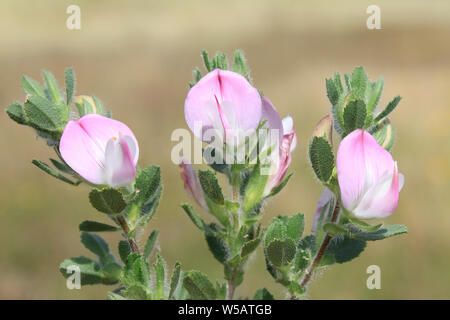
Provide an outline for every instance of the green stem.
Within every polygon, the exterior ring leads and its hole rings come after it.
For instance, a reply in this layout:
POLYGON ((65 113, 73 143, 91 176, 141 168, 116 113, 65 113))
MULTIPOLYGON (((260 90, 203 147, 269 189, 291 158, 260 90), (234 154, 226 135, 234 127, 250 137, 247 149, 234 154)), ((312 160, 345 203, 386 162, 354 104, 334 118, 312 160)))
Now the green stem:
POLYGON ((123 217, 118 215, 117 220, 123 231, 132 251, 133 252, 139 254, 140 254, 140 251, 136 241, 134 238, 130 238, 129 236, 130 230, 127 223, 123 217))

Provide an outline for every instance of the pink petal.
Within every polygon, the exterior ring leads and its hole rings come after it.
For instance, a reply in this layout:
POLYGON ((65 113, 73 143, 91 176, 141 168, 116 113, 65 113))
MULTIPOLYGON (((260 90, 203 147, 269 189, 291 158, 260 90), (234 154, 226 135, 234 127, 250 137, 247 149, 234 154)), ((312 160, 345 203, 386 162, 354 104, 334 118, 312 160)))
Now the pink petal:
MULTIPOLYGON (((387 179, 393 176, 394 172, 394 161, 390 153, 381 147, 373 137, 367 132, 363 130, 357 129, 344 138, 341 143, 338 150, 336 163, 339 186, 340 186, 343 205, 347 210, 352 211, 360 204, 367 192, 372 192, 376 185, 380 187, 383 185, 382 180, 385 184, 387 179)), ((393 203, 388 204, 393 208, 393 203)))
POLYGON ((399 176, 397 166, 395 163, 395 169, 394 174, 387 173, 374 185, 368 190, 361 200, 357 207, 353 210, 353 214, 357 217, 362 219, 383 218, 389 216, 394 212, 398 205, 400 185, 399 182, 399 176))
POLYGON ((136 169, 130 149, 127 140, 130 141, 130 138, 126 139, 123 137, 118 138, 120 139, 112 138, 108 141, 105 152, 105 166, 106 184, 114 188, 130 185, 134 180, 136 176, 136 169))
MULTIPOLYGON (((185 101, 185 116, 187 124, 197 137, 201 138, 202 132, 194 132, 194 128, 196 122, 200 122, 202 128, 214 128, 218 130, 216 116, 209 109, 215 106, 217 109, 217 104, 224 109, 224 105, 233 105, 237 125, 241 130, 256 129, 259 123, 261 115, 261 98, 258 91, 241 75, 232 71, 216 69, 205 76, 190 90, 185 101)), ((232 119, 222 118, 227 112, 218 108, 222 124, 229 123, 232 119)))
POLYGON ((131 177, 132 173, 135 168, 139 155, 139 150, 136 138, 130 129, 124 124, 118 121, 96 114, 88 114, 76 121, 69 121, 65 128, 61 138, 59 148, 64 161, 76 172, 86 180, 94 184, 109 184, 109 182, 115 186, 122 182, 126 171, 126 176, 131 177), (117 144, 122 147, 110 149, 109 166, 106 165, 107 159, 106 154, 108 142, 113 139, 117 139, 117 144), (126 162, 130 162, 134 168, 132 170, 126 162), (119 172, 112 172, 110 168, 116 168, 119 172), (120 161, 118 159, 121 154, 125 158, 120 161), (116 164, 120 162, 120 167, 116 164))
POLYGON ((94 184, 105 184, 104 169, 104 151, 101 146, 97 145, 82 128, 77 121, 69 121, 65 128, 60 141, 59 150, 65 162, 77 173, 86 180, 94 184))
POLYGON ((96 114, 87 114, 78 120, 79 124, 88 135, 100 146, 106 147, 107 142, 113 137, 119 138, 120 133, 123 137, 127 136, 133 140, 135 147, 133 151, 133 162, 136 166, 139 156, 139 150, 137 140, 134 135, 132 131, 123 123, 119 121, 106 117, 96 114))
POLYGON ((283 124, 279 115, 275 108, 269 99, 264 96, 263 95, 262 102, 262 108, 261 121, 266 120, 266 124, 265 126, 270 129, 277 130, 278 130, 280 143, 281 145, 281 142, 283 134, 283 124))
POLYGON ((294 135, 290 145, 290 150, 291 152, 296 148, 297 144, 297 137, 295 131, 293 122, 293 118, 290 116, 286 116, 288 117, 283 118, 282 122, 283 132, 283 136, 287 136, 291 134, 293 134, 294 135))

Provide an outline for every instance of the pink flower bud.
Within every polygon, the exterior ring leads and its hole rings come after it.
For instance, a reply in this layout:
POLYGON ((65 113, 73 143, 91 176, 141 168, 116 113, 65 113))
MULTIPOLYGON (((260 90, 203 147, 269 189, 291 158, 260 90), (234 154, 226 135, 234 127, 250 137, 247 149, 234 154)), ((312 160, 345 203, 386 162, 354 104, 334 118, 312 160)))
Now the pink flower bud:
POLYGON ((264 195, 270 194, 271 190, 279 185, 283 180, 291 161, 291 152, 296 148, 297 140, 293 124, 293 119, 289 116, 281 120, 279 115, 269 99, 263 96, 263 105, 261 121, 266 120, 266 126, 270 129, 275 129, 280 131, 280 138, 278 155, 278 159, 273 164, 272 172, 273 172, 269 178, 265 188, 264 195))
POLYGON ((197 204, 207 210, 208 210, 200 184, 195 170, 191 164, 187 163, 185 159, 181 159, 179 166, 180 172, 181 177, 184 183, 184 188, 187 195, 197 202, 197 204))
POLYGON ((226 70, 215 69, 206 75, 194 86, 190 90, 185 101, 185 116, 187 124, 197 137, 203 140, 207 140, 203 135, 206 129, 214 129, 218 130, 224 134, 227 129, 233 132, 240 131, 254 130, 258 127, 261 116, 261 97, 258 91, 240 74, 226 70), (197 130, 197 125, 200 125, 201 130, 197 130))
POLYGON ((361 129, 357 129, 345 137, 340 144, 337 154, 337 161, 336 163, 338 180, 341 192, 342 205, 355 216, 362 219, 381 218, 391 215, 395 210, 397 206, 399 197, 399 192, 403 185, 404 179, 403 175, 398 173, 397 164, 393 159, 390 153, 381 147, 373 137, 367 132, 361 129))
POLYGON ((139 154, 139 150, 137 141, 131 130, 124 124, 118 121, 96 114, 88 114, 76 121, 69 121, 66 126, 62 135, 59 148, 62 157, 67 164, 84 179, 93 184, 100 185, 107 185, 114 188, 126 186, 130 184, 134 181, 136 174, 136 166, 139 154))

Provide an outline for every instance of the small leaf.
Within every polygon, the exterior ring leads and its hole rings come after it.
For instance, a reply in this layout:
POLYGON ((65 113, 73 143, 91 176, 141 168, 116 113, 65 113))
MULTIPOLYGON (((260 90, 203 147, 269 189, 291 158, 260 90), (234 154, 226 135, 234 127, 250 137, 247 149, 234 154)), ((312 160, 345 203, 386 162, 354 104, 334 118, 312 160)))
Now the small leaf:
POLYGON ((205 275, 199 271, 193 270, 186 273, 183 280, 183 284, 186 289, 189 293, 191 298, 194 300, 216 300, 216 291, 213 285, 205 275))
POLYGON ((324 138, 320 137, 313 137, 309 147, 309 155, 312 167, 318 179, 324 182, 327 182, 331 176, 333 170, 334 164, 334 156, 330 145, 324 138))
POLYGON ((104 275, 99 264, 91 259, 82 256, 64 260, 60 266, 60 271, 65 278, 67 278, 72 275, 74 271, 73 267, 78 267, 80 271, 80 279, 81 285, 90 285, 102 283, 104 278, 104 275))
POLYGON ((231 254, 230 249, 225 241, 217 235, 213 234, 214 233, 206 232, 205 236, 208 246, 210 250, 213 254, 216 259, 217 260, 223 264, 224 263, 229 259, 231 254))
POLYGON ((165 297, 165 293, 166 271, 166 267, 165 262, 161 256, 157 254, 157 260, 155 264, 154 265, 156 281, 155 279, 154 295, 154 299, 164 299, 165 297))
POLYGON ((73 175, 74 173, 74 171, 67 165, 66 164, 54 159, 50 159, 50 160, 55 167, 55 168, 64 173, 73 175))
POLYGON ((266 198, 272 197, 276 195, 282 190, 284 189, 284 188, 287 184, 291 177, 292 177, 293 173, 291 173, 286 177, 285 177, 281 183, 277 186, 272 189, 269 195, 266 196, 266 198))
POLYGON ((365 231, 354 233, 352 234, 354 238, 366 241, 371 241, 380 240, 394 236, 407 233, 408 231, 407 227, 405 225, 399 224, 401 225, 392 225, 380 228, 380 229, 371 232, 365 231))
POLYGON ((48 100, 39 96, 32 96, 25 102, 24 109, 24 113, 27 120, 30 125, 34 128, 39 130, 43 130, 48 132, 53 133, 58 137, 61 133, 65 124, 61 114, 48 100))
POLYGON ((145 257, 143 258, 148 258, 151 254, 156 243, 159 232, 158 230, 154 230, 150 235, 148 239, 147 240, 144 250, 143 256, 145 257))
POLYGON ((56 104, 58 104, 63 103, 63 98, 62 98, 60 90, 56 80, 53 75, 53 74, 47 71, 42 71, 42 74, 44 78, 44 80, 46 84, 46 91, 47 91, 52 102, 56 104))
POLYGON ((94 188, 89 195, 89 199, 92 206, 97 210, 103 213, 110 214, 117 214, 122 212, 126 207, 126 203, 122 195, 118 190, 114 189, 105 189, 100 191, 94 188))
POLYGON ((149 166, 141 171, 137 176, 135 184, 135 188, 137 189, 137 196, 131 201, 129 210, 132 206, 136 206, 139 208, 140 216, 140 225, 145 225, 152 218, 155 213, 158 206, 162 190, 161 176, 160 167, 156 166, 149 166))
POLYGON ((207 227, 205 223, 196 212, 192 206, 186 203, 182 203, 181 206, 187 214, 191 220, 200 230, 205 231, 207 227))
POLYGON ((22 79, 22 87, 25 93, 31 95, 35 95, 44 98, 46 97, 44 91, 44 90, 40 84, 36 81, 29 77, 25 75, 22 79))
POLYGON ((65 70, 65 76, 66 96, 66 104, 69 106, 71 102, 74 93, 75 85, 75 76, 74 71, 72 67, 70 67, 65 70))
POLYGON ((208 170, 199 170, 198 174, 200 183, 203 190, 206 196, 217 204, 224 205, 224 197, 221 189, 219 185, 216 177, 214 173, 208 170))
POLYGON ((181 272, 181 264, 178 262, 176 262, 171 279, 170 286, 169 299, 173 299, 174 297, 175 292, 177 289, 180 282, 182 270, 181 272))
POLYGON ((109 249, 108 245, 103 238, 96 234, 87 232, 82 232, 81 237, 81 241, 86 248, 93 253, 99 257, 101 264, 105 264, 110 261, 109 249))
POLYGON ((354 101, 350 101, 345 108, 343 116, 345 129, 347 134, 359 128, 363 128, 365 123, 366 115, 366 106, 363 100, 356 100, 354 101))
POLYGON ((208 54, 206 50, 202 50, 201 53, 204 63, 205 67, 207 70, 209 72, 213 70, 211 63, 211 61, 209 59, 208 54))
POLYGON ((389 102, 385 109, 379 114, 378 114, 374 120, 374 122, 377 122, 382 119, 388 115, 395 109, 399 102, 400 102, 401 98, 400 96, 396 96, 393 100, 389 102))
POLYGON ((82 222, 79 226, 79 230, 81 231, 94 232, 107 232, 120 230, 117 227, 102 223, 94 221, 87 220, 82 222))
POLYGON ((23 125, 27 124, 27 122, 25 118, 25 116, 22 105, 20 103, 16 102, 8 106, 7 111, 8 116, 14 121, 18 123, 23 125))
POLYGON ((304 230, 305 219, 303 214, 297 214, 290 217, 289 218, 287 225, 287 236, 291 239, 296 243, 298 242, 302 235, 304 230))
POLYGON ((266 288, 261 288, 263 289, 259 289, 255 294, 253 298, 253 300, 275 300, 273 296, 266 288))
POLYGON ((365 95, 368 82, 368 78, 363 67, 361 66, 355 68, 351 76, 351 82, 352 98, 356 99, 360 99, 364 100, 365 99, 365 95))
POLYGON ((123 275, 121 281, 124 285, 129 286, 137 285, 145 287, 148 287, 150 280, 150 270, 147 262, 140 254, 132 253, 128 256, 126 264, 123 271, 123 275))
POLYGON ((290 239, 283 240, 285 241, 279 240, 273 240, 267 248, 267 256, 270 262, 274 265, 279 267, 290 263, 294 257, 296 252, 296 247, 294 242, 290 239))
POLYGON ((326 79, 326 85, 327 95, 329 100, 332 105, 336 105, 338 101, 339 98, 339 94, 338 90, 335 85, 335 82, 330 78, 331 79, 326 79))
POLYGON ((245 258, 246 257, 255 251, 259 245, 261 241, 261 239, 259 238, 258 238, 245 242, 243 247, 242 248, 241 253, 241 257, 245 258))
POLYGON ((131 251, 131 249, 128 241, 124 240, 121 240, 118 245, 118 249, 119 255, 123 263, 126 264, 128 256, 130 255, 131 251))
POLYGON ((361 252, 365 249, 366 245, 365 241, 354 239, 345 236, 343 237, 334 237, 331 241, 329 246, 326 251, 326 254, 329 255, 329 254, 334 255, 335 261, 338 263, 342 263, 347 262, 359 256, 361 252))

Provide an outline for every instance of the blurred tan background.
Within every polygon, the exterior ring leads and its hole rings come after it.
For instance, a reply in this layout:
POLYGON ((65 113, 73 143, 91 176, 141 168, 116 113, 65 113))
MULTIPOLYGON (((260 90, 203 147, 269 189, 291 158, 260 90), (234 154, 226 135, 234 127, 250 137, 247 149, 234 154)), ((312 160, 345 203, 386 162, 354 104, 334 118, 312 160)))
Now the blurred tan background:
MULTIPOLYGON (((275 215, 305 212, 310 227, 315 204, 321 189, 308 165, 306 153, 307 140, 315 124, 330 109, 325 90, 325 78, 336 72, 351 72, 355 66, 364 65, 372 81, 384 75, 385 89, 380 103, 383 108, 397 93, 404 97, 391 118, 397 129, 397 142, 393 153, 406 180, 397 212, 384 222, 389 224, 404 223, 409 227, 409 235, 370 244, 361 257, 347 264, 333 266, 313 282, 308 295, 309 299, 450 299, 450 216, 449 212, 450 168, 450 1, 376 1, 381 9, 382 30, 368 30, 366 9, 373 1, 300 1, 27 1, 10 0, 0 2, 0 105, 5 109, 12 101, 25 99, 20 84, 23 73, 40 79, 40 69, 52 70, 62 86, 65 67, 74 66, 77 77, 77 94, 96 94, 113 113, 114 117, 128 124, 137 136, 141 150, 140 165, 161 164, 165 186, 161 205, 148 230, 159 227, 162 253, 171 267, 177 259, 182 262, 184 269, 200 269, 214 279, 222 279, 222 269, 209 252, 202 236, 179 207, 179 203, 187 200, 176 167, 170 160, 172 129, 185 127, 183 105, 193 67, 201 65, 200 50, 206 48, 211 54, 220 49, 230 55, 238 48, 243 49, 249 61, 255 85, 271 99, 282 116, 289 114, 293 116, 299 140, 290 169, 295 175, 285 190, 268 205, 264 213, 264 225, 275 215), (372 264, 380 265, 382 272, 382 290, 366 289, 366 268, 372 264), (81 6, 81 31, 71 31, 66 28, 66 9, 71 3, 81 6)), ((54 154, 30 129, 16 125, 2 112, 0 119, 0 171, 0 299, 50 299, 105 298, 106 292, 114 287, 98 286, 69 291, 58 269, 59 263, 70 256, 91 255, 79 242, 78 224, 85 219, 107 221, 87 203, 88 187, 73 188, 42 173, 30 164, 33 157, 45 160, 54 154)), ((261 248, 250 263, 244 284, 237 290, 239 295, 253 295, 258 288, 267 287, 280 299, 286 296, 281 287, 266 273, 261 248)), ((120 235, 108 234, 106 238, 116 244, 120 235)))

